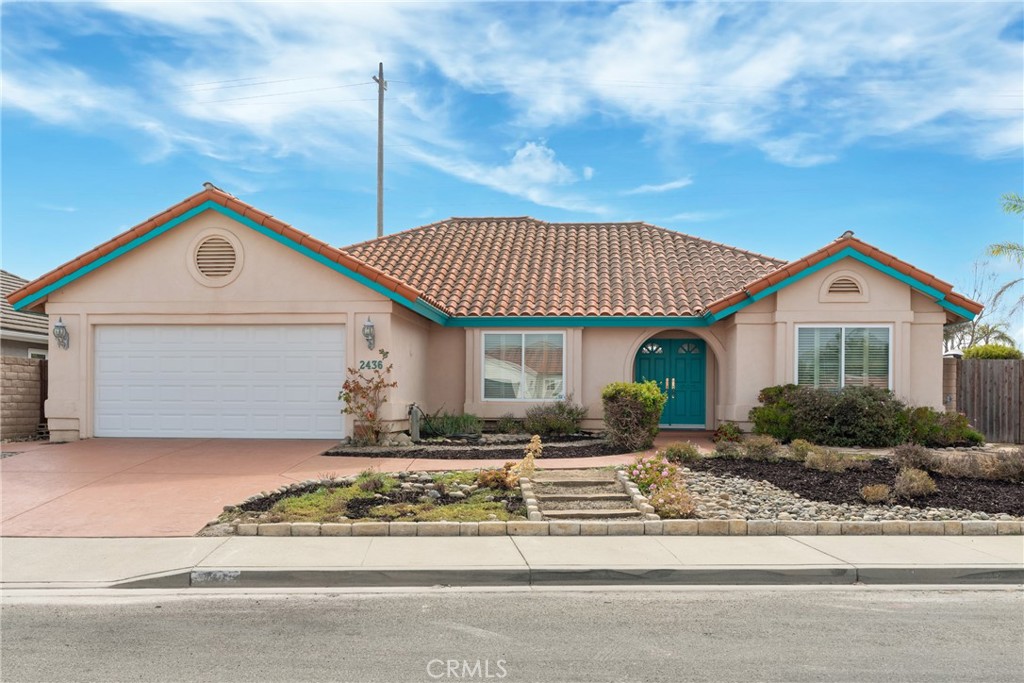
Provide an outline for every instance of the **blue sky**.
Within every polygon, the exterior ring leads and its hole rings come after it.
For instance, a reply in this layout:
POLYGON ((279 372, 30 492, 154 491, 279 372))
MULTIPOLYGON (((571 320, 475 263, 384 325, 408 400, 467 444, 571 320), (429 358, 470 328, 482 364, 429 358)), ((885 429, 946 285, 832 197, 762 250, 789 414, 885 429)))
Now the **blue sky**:
POLYGON ((529 215, 556 222, 641 220, 786 259, 799 258, 850 229, 866 240, 970 291, 972 263, 990 242, 1022 239, 1022 221, 1001 213, 999 195, 1024 189, 1024 16, 1019 3, 366 3, 7 3, 3 5, 2 211, 4 268, 27 277, 37 276, 199 190, 206 179, 327 242, 343 246, 375 235, 376 87, 370 78, 382 60, 389 85, 386 102, 386 230, 397 231, 452 216, 529 215))

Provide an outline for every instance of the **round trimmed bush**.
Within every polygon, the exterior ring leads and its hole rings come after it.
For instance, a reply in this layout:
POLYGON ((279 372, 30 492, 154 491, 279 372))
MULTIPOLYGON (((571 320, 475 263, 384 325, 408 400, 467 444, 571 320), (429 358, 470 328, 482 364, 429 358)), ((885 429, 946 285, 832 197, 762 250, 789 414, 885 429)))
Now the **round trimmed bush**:
POLYGON ((618 382, 607 385, 602 392, 602 400, 604 408, 604 418, 609 441, 616 446, 633 451, 639 451, 651 448, 658 431, 658 425, 667 397, 656 381, 630 383, 618 382))

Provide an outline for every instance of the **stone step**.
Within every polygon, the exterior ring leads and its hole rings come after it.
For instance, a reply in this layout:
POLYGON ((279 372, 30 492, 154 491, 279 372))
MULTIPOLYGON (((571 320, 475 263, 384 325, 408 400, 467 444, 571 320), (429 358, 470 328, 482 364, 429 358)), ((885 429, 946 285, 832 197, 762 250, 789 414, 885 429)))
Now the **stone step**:
POLYGON ((615 501, 630 502, 630 496, 622 492, 596 493, 539 493, 538 491, 537 496, 539 503, 550 502, 589 501, 615 501))
POLYGON ((543 517, 551 519, 607 519, 642 518, 641 513, 634 508, 622 508, 620 509, 600 509, 578 510, 560 510, 542 511, 543 517))
POLYGON ((537 471, 531 480, 537 484, 546 483, 573 485, 571 484, 584 485, 611 484, 618 482, 614 471, 602 471, 586 470, 580 471, 562 470, 560 471, 537 471))
POLYGON ((617 481, 611 480, 593 479, 551 480, 532 480, 537 486, 567 488, 594 486, 604 486, 608 487, 621 488, 617 481))

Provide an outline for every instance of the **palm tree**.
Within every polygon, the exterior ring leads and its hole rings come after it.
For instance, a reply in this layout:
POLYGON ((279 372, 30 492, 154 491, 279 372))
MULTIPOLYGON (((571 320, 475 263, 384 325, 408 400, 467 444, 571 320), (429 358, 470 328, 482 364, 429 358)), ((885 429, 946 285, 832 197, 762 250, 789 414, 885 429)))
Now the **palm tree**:
MULTIPOLYGON (((990 255, 1000 257, 1005 257, 1020 266, 1024 267, 1024 244, 1017 242, 1004 242, 990 245, 987 250, 990 255)), ((1007 193, 1002 196, 1004 212, 1024 216, 1024 197, 1016 193, 1007 193)), ((1024 277, 1016 277, 1003 285, 996 297, 1001 296, 1008 291, 1017 287, 1024 282, 1024 277)), ((1010 311, 1010 316, 1024 308, 1024 294, 1013 305, 1010 311)))

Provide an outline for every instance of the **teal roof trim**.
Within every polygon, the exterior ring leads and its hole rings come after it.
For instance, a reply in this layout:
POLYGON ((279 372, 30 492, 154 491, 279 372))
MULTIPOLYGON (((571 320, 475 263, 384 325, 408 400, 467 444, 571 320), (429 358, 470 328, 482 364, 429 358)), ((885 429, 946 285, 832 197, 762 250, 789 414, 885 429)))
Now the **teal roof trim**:
POLYGON ((706 318, 689 316, 482 316, 478 317, 466 316, 464 317, 451 317, 443 324, 449 327, 472 328, 517 327, 646 327, 651 325, 681 327, 703 327, 711 324, 706 318))
POLYGON ((31 305, 40 299, 91 272, 139 246, 151 240, 208 209, 210 204, 217 205, 212 202, 207 201, 143 235, 84 266, 48 286, 43 288, 31 295, 22 299, 13 305, 15 310, 21 310, 31 305))
POLYGON ((698 316, 506 316, 452 317, 421 298, 410 302, 393 291, 338 263, 215 202, 209 200, 143 235, 14 304, 14 310, 23 310, 42 298, 207 210, 213 210, 344 275, 418 314, 443 326, 463 328, 476 327, 644 327, 655 325, 682 327, 703 327, 711 325, 788 286, 845 258, 853 258, 908 285, 931 298, 943 308, 971 321, 974 317, 973 313, 946 300, 944 293, 849 247, 786 279, 781 281, 718 313, 698 316))
POLYGON ((969 320, 975 318, 973 313, 946 300, 946 294, 878 261, 849 246, 839 252, 826 258, 812 266, 753 295, 746 300, 729 307, 709 317, 715 321, 720 320, 739 311, 753 303, 773 294, 782 289, 845 258, 852 258, 904 283, 931 298, 943 308, 969 320))
POLYGON ((43 297, 168 231, 180 224, 208 210, 213 210, 334 270, 425 317, 443 324, 444 314, 423 301, 410 302, 391 290, 322 255, 307 248, 282 235, 267 228, 216 202, 209 200, 143 235, 18 302, 14 307, 17 311, 31 305, 43 297))

